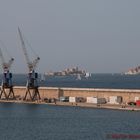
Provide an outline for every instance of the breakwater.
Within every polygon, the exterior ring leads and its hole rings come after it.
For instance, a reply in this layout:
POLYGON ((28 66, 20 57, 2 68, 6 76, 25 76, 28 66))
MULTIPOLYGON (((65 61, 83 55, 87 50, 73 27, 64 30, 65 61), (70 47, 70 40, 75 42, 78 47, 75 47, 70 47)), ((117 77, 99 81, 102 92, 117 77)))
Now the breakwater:
MULTIPOLYGON (((50 87, 39 87, 39 94, 40 92, 41 99, 48 98, 55 98, 57 99, 62 96, 80 97, 85 97, 83 98, 90 97, 104 98, 108 99, 111 96, 122 96, 123 102, 124 103, 126 103, 130 101, 134 101, 136 96, 140 98, 140 90, 124 89, 104 89, 88 88, 66 88, 50 87)), ((25 96, 26 88, 27 87, 21 86, 15 86, 13 89, 16 96, 20 96, 22 99, 25 96)))

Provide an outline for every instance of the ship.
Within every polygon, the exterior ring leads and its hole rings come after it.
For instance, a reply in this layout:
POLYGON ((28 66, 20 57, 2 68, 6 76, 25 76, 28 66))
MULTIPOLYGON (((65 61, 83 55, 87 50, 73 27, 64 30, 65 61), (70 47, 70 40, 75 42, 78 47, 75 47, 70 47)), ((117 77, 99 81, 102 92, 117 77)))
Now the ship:
POLYGON ((137 67, 129 69, 128 71, 123 74, 127 75, 133 75, 140 74, 140 66, 137 66, 137 67))
MULTIPOLYGON (((47 71, 46 76, 71 76, 82 77, 86 77, 87 78, 91 76, 91 74, 90 73, 85 71, 86 70, 82 70, 77 67, 72 67, 74 68, 67 68, 61 71, 55 72, 48 72, 47 71)), ((79 77, 78 79, 80 79, 79 77)))

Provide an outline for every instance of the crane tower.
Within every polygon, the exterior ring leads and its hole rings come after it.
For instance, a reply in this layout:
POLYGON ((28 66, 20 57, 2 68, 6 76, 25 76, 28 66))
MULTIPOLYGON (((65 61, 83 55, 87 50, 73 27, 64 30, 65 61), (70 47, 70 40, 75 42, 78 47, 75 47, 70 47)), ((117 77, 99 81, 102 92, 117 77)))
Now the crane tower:
POLYGON ((0 100, 2 97, 4 93, 5 99, 7 99, 7 100, 11 98, 14 99, 15 99, 14 91, 13 90, 12 77, 12 73, 10 71, 11 65, 13 64, 14 58, 12 58, 7 62, 6 62, 1 49, 0 47, 0 53, 1 65, 3 70, 2 81, 1 85, 0 100))
POLYGON ((24 98, 24 100, 26 100, 28 95, 29 95, 30 100, 34 101, 35 100, 39 100, 41 99, 40 96, 38 88, 38 74, 39 73, 35 72, 35 70, 40 59, 38 56, 32 61, 29 59, 29 57, 25 44, 23 36, 21 32, 20 28, 18 28, 19 38, 20 36, 21 45, 26 61, 28 69, 28 74, 27 78, 26 91, 24 98))

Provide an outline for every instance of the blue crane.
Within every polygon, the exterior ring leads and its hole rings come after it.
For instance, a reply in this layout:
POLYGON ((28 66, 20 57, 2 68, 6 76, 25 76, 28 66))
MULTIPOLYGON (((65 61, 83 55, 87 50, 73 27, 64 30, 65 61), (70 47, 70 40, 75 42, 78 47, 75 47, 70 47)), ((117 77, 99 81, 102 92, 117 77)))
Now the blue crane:
POLYGON ((32 101, 35 100, 39 100, 41 99, 40 96, 38 88, 38 73, 36 72, 35 71, 36 68, 38 63, 39 63, 40 57, 37 56, 32 62, 29 58, 29 57, 25 44, 25 42, 23 38, 23 36, 21 32, 20 28, 18 28, 18 31, 21 42, 21 46, 24 54, 28 69, 27 83, 26 86, 26 93, 24 99, 25 101, 27 98, 28 93, 30 97, 30 98, 32 101))
POLYGON ((4 94, 6 99, 8 99, 12 97, 12 98, 16 98, 15 97, 13 89, 12 77, 12 73, 10 71, 11 65, 13 64, 14 60, 14 58, 9 58, 11 59, 7 62, 6 62, 1 49, 0 47, 0 53, 1 65, 3 70, 2 81, 1 86, 0 99, 2 98, 2 94, 4 94), (7 94, 6 88, 7 89, 9 89, 9 93, 7 94))

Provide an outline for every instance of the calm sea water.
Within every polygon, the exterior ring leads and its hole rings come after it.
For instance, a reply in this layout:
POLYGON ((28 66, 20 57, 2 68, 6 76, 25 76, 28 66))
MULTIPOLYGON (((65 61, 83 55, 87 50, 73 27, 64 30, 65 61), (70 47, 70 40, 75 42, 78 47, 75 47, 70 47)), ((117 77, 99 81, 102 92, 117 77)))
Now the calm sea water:
MULTIPOLYGON (((112 74, 92 74, 92 76, 88 79, 84 78, 80 80, 76 80, 76 77, 46 77, 46 80, 44 81, 40 81, 39 79, 39 85, 42 86, 60 87, 72 87, 89 88, 108 88, 125 89, 140 89, 140 75, 130 75, 112 74)), ((13 81, 14 85, 26 85, 26 75, 13 75, 13 81)))
POLYGON ((114 135, 118 135, 122 134, 127 136, 131 134, 132 135, 140 137, 140 122, 139 115, 140 117, 140 112, 128 111, 119 111, 100 109, 94 109, 75 107, 49 106, 51 105, 38 105, 20 104, 4 103, 0 103, 0 139, 3 140, 102 140, 111 139, 110 136, 114 135))

